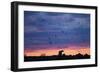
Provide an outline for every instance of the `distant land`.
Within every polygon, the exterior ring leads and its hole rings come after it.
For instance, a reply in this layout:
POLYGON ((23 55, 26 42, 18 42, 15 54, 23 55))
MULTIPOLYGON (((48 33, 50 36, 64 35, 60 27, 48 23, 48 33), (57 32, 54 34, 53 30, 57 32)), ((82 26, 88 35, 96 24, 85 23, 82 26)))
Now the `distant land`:
POLYGON ((83 55, 79 53, 75 55, 65 55, 63 52, 63 50, 60 50, 58 54, 59 55, 46 56, 45 54, 41 54, 41 56, 24 56, 24 60, 25 62, 32 61, 44 61, 57 60, 65 60, 78 59, 90 59, 90 55, 87 54, 83 55))

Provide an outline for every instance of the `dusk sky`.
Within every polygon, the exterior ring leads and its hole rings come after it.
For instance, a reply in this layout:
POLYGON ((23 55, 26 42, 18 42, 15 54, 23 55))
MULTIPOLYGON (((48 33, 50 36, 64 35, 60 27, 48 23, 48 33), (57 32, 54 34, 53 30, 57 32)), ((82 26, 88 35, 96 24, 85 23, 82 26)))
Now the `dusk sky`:
MULTIPOLYGON (((50 53, 50 51, 56 52, 60 49, 64 49, 68 54, 67 50, 72 51, 70 50, 74 50, 74 52, 70 52, 69 54, 75 53, 75 51, 77 52, 78 50, 82 52, 80 53, 84 52, 80 50, 84 49, 83 50, 85 49, 84 54, 85 52, 89 54, 90 46, 90 14, 76 13, 63 13, 59 12, 61 13, 55 12, 45 12, 29 11, 24 11, 24 44, 25 52, 26 54, 31 52, 31 54, 37 53, 35 54, 41 55, 38 53, 42 53, 41 54, 43 53, 39 51, 44 51, 50 53)), ((50 55, 55 54, 56 53, 54 53, 53 53, 50 55)))

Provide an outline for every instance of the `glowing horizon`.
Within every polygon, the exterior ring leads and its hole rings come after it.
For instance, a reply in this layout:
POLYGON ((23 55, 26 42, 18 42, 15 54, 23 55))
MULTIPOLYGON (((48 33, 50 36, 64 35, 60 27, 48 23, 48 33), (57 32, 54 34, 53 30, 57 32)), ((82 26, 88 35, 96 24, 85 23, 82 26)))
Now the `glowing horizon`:
POLYGON ((48 49, 41 49, 35 50, 29 49, 24 51, 24 55, 27 56, 42 56, 40 55, 45 54, 45 56, 47 56, 58 55, 58 51, 60 50, 64 50, 64 54, 67 55, 75 55, 79 53, 83 55, 87 54, 90 55, 90 48, 79 48, 81 49, 73 48, 65 48, 59 49, 61 48, 57 48, 53 49, 55 48, 51 49, 50 48, 48 49))

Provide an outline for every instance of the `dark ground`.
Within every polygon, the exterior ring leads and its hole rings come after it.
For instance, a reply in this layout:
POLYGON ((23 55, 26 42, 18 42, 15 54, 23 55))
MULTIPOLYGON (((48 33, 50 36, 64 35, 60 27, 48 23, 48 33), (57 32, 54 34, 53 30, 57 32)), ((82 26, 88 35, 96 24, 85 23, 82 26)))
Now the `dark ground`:
POLYGON ((74 56, 70 55, 60 55, 46 56, 24 56, 24 60, 25 62, 32 61, 43 61, 56 60, 65 60, 78 59, 89 59, 90 57, 91 56, 87 54, 83 55, 79 53, 80 54, 72 55, 74 56))

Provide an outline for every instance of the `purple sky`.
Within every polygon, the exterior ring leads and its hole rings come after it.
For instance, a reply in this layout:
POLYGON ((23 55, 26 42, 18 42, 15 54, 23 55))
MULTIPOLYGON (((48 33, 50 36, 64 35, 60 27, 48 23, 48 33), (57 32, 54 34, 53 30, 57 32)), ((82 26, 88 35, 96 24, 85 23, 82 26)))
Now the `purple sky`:
POLYGON ((49 46, 47 47, 53 46, 56 47, 56 46, 59 47, 68 47, 69 45, 84 46, 89 46, 90 44, 90 14, 74 13, 65 13, 49 12, 44 12, 28 11, 24 11, 24 47, 27 48, 35 49, 38 48, 43 48, 48 46, 44 46, 47 45, 49 46))

